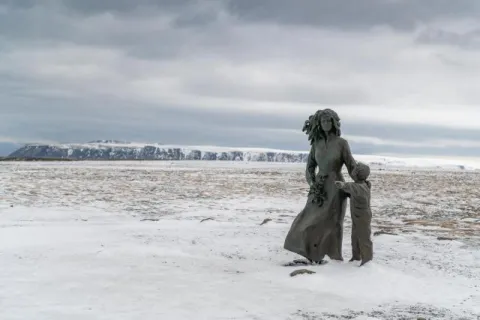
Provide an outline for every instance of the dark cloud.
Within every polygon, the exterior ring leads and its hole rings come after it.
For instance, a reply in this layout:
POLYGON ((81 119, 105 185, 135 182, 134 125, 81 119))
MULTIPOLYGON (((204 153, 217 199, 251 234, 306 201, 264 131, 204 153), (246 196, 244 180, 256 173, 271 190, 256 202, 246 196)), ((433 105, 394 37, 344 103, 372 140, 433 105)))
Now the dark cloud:
MULTIPOLYGON (((42 6, 37 1, 2 1, 6 7, 5 11, 0 10, 0 41, 2 37, 12 43, 40 45, 45 44, 55 45, 55 42, 74 43, 78 45, 87 45, 103 47, 116 47, 140 57, 145 56, 153 56, 157 58, 166 58, 181 54, 205 36, 201 34, 182 31, 182 28, 208 24, 216 21, 218 7, 202 6, 195 1, 184 1, 180 0, 170 1, 119 1, 51 1, 42 6)), ((0 45, 10 45, 6 42, 0 42, 0 45)))
POLYGON ((184 14, 178 16, 172 23, 173 27, 178 28, 192 28, 200 26, 205 26, 214 23, 218 18, 218 12, 210 11, 204 12, 188 12, 184 14))
POLYGON ((2 6, 6 6, 10 8, 14 8, 27 9, 34 7, 38 2, 35 0, 14 0, 16 1, 8 0, 0 0, 0 5, 2 6))
POLYGON ((73 11, 89 15, 95 14, 99 14, 107 12, 120 13, 130 12, 143 7, 156 8, 164 10, 169 10, 182 9, 187 5, 195 3, 195 0, 138 0, 134 1, 126 0, 104 0, 100 1, 94 0, 84 0, 80 1, 72 0, 51 0, 40 3, 36 0, 0 0, 0 5, 2 5, 17 9, 30 9, 38 6, 47 5, 53 5, 59 7, 66 8, 73 11))
POLYGON ((263 22, 268 21, 285 24, 322 26, 354 30, 369 28, 376 26, 386 26, 406 30, 411 30, 419 24, 427 23, 433 20, 446 18, 467 17, 477 18, 480 8, 478 1, 474 0, 460 0, 456 1, 442 0, 364 0, 360 1, 354 0, 331 1, 327 0, 299 0, 295 1, 283 0, 230 0, 228 7, 231 12, 240 18, 249 21, 263 22))
MULTIPOLYGON (((191 0, 104 0, 100 1, 94 0, 51 0, 44 3, 67 9, 72 12, 87 15, 94 15, 106 13, 119 14, 129 14, 147 9, 152 13, 152 11, 172 12, 184 12, 188 7, 224 6, 231 14, 250 21, 273 21, 278 23, 295 24, 304 24, 345 28, 361 28, 379 25, 389 25, 397 28, 408 29, 413 28, 416 24, 428 22, 435 19, 457 17, 469 17, 476 18, 480 7, 476 0, 459 0, 455 1, 443 0, 426 0, 422 1, 410 0, 365 0, 361 1, 351 0, 334 1, 324 0, 299 0, 295 1, 283 0, 205 0, 201 1, 191 0)), ((0 5, 18 9, 30 9, 42 5, 36 0, 0 0, 0 5)), ((190 21, 208 21, 198 17, 190 21)))
POLYGON ((479 154, 475 141, 480 141, 479 111, 474 108, 480 101, 476 84, 480 80, 475 70, 480 62, 470 49, 477 49, 480 26, 478 22, 479 5, 477 1, 351 0, 334 1, 314 0, 287 1, 283 0, 157 0, 92 0, 0 1, 0 142, 63 141, 81 142, 102 139, 209 145, 264 147, 305 150, 309 145, 301 130, 304 120, 317 109, 329 107, 338 111, 342 119, 344 133, 351 138, 352 149, 362 152, 479 154), (376 26, 392 27, 371 29, 376 26))

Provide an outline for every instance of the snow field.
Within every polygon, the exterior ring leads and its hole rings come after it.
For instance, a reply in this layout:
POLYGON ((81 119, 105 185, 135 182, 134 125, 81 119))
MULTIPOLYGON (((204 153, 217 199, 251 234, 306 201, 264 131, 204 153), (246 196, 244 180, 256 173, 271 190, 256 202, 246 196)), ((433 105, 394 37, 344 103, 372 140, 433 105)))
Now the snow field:
MULTIPOLYGON (((85 162, 72 164, 9 163, 0 167, 0 177, 3 189, 0 195, 0 301, 1 319, 355 319, 478 319, 480 315, 480 249, 477 230, 479 225, 477 189, 479 179, 477 172, 395 171, 376 171, 372 173, 374 217, 373 231, 387 231, 396 235, 382 234, 374 237, 375 261, 361 268, 347 262, 340 263, 332 261, 325 265, 307 268, 316 274, 290 277, 288 273, 299 268, 281 266, 297 257, 282 248, 284 238, 292 220, 304 204, 306 191, 302 165, 224 166, 194 164, 94 163, 85 162), (409 195, 402 189, 410 186, 419 191, 409 195), (439 241, 437 236, 450 236, 456 240, 439 241), (265 217, 273 220, 260 226, 265 217)), ((350 258, 350 219, 347 213, 344 241, 344 259, 350 258)))

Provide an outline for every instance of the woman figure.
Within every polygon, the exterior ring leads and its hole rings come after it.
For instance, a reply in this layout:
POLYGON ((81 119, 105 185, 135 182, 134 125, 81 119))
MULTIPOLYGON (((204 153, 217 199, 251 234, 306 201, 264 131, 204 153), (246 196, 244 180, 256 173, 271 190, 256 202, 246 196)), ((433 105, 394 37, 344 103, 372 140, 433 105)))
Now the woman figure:
POLYGON ((340 137, 340 118, 332 109, 319 110, 306 121, 303 129, 308 135, 311 142, 311 148, 306 167, 306 179, 310 187, 306 205, 293 222, 284 244, 284 248, 305 257, 312 263, 322 263, 326 254, 330 259, 343 261, 342 253, 343 225, 346 209, 346 194, 335 187, 335 181, 345 181, 341 172, 344 163, 351 176, 356 164, 347 141, 340 137))

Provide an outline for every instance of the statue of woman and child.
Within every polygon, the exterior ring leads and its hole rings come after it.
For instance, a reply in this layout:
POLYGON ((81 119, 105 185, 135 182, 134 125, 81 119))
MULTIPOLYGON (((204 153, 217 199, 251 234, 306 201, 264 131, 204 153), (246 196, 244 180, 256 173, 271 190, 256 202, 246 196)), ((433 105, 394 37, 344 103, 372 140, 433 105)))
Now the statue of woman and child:
POLYGON ((306 179, 310 187, 306 205, 293 222, 285 240, 284 248, 306 258, 308 260, 296 260, 286 265, 311 264, 326 264, 325 255, 332 260, 343 261, 342 251, 343 227, 346 210, 347 198, 350 198, 350 204, 352 223, 352 257, 349 261, 361 261, 360 267, 373 259, 371 235, 370 183, 367 179, 370 173, 370 168, 365 164, 356 162, 352 156, 348 142, 341 137, 340 119, 336 112, 330 109, 319 110, 306 121, 303 130, 308 136, 311 146, 306 167, 306 179), (345 182, 341 171, 344 163, 353 182, 345 182))

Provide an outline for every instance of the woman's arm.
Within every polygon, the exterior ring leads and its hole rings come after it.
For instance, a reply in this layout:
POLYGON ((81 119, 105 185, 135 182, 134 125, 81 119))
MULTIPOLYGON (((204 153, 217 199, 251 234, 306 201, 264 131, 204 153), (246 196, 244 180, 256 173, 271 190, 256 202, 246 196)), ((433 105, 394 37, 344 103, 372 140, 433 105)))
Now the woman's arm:
POLYGON ((306 180, 310 187, 315 183, 315 172, 317 165, 317 163, 315 159, 315 151, 313 143, 312 145, 307 159, 306 172, 306 180))
POLYGON ((345 140, 343 140, 342 157, 348 171, 349 174, 353 179, 352 174, 354 169, 356 165, 356 162, 352 155, 348 142, 345 140))

